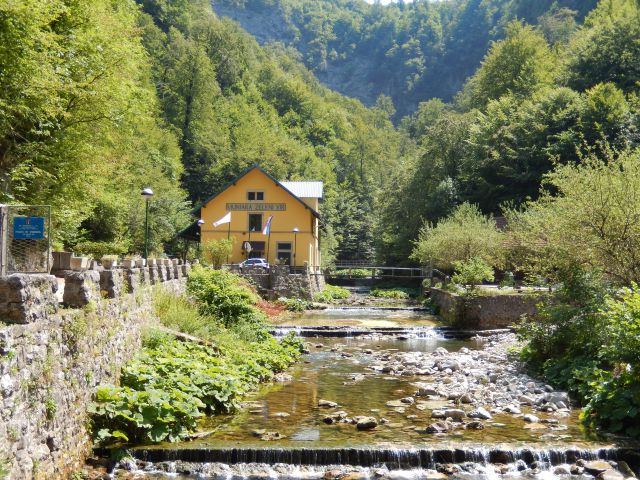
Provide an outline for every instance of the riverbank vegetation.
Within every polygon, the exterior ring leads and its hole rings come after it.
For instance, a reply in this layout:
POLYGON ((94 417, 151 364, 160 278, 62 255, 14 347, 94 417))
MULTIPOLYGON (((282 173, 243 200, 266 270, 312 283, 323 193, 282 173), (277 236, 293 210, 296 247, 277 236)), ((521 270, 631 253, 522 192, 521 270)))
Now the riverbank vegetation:
POLYGON ((340 300, 345 300, 351 296, 351 292, 345 288, 337 286, 326 284, 322 291, 314 296, 314 301, 328 304, 333 303, 340 300))
POLYGON ((199 420, 206 415, 233 411, 242 397, 256 388, 259 383, 269 380, 276 373, 282 371, 299 358, 302 345, 292 334, 277 341, 267 332, 264 314, 256 307, 256 298, 240 278, 232 274, 200 268, 194 270, 188 281, 189 298, 156 292, 155 309, 162 325, 170 329, 198 337, 206 343, 200 344, 176 339, 166 331, 152 330, 146 334, 143 351, 123 368, 119 386, 99 386, 91 411, 92 428, 95 440, 103 444, 142 442, 178 441, 188 438, 197 428, 199 420))
MULTIPOLYGON (((389 219, 399 218, 397 210, 428 219, 446 214, 445 219, 428 223, 415 234, 398 224, 396 230, 416 239, 413 257, 455 271, 454 282, 475 284, 490 280, 494 269, 519 271, 526 283, 549 286, 554 293, 539 306, 537 317, 526 319, 519 328, 523 359, 532 370, 553 384, 570 391, 584 405, 583 420, 589 427, 640 437, 640 365, 636 351, 640 320, 637 285, 640 278, 639 250, 640 180, 638 70, 623 58, 638 58, 640 8, 636 2, 625 0, 602 1, 564 46, 551 50, 539 31, 519 23, 509 26, 506 39, 493 45, 477 73, 468 82, 453 106, 434 101, 423 104, 411 121, 426 125, 420 138, 425 153, 404 185, 405 192, 425 192, 421 215, 412 208, 392 204, 389 219), (498 222, 482 212, 505 217, 498 222), (463 202, 479 205, 476 210, 463 202)), ((405 220, 404 225, 414 228, 415 222, 405 220)), ((408 197, 395 195, 394 202, 408 197)))

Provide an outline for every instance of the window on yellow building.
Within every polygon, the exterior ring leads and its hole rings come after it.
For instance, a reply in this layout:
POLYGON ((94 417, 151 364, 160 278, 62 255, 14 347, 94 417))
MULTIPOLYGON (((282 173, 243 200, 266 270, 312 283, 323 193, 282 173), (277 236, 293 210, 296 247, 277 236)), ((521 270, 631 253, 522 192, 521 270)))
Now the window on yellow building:
POLYGON ((263 201, 264 199, 264 192, 260 191, 251 191, 247 192, 247 199, 250 201, 263 201))
POLYGON ((248 220, 249 222, 248 227, 249 231, 258 232, 258 231, 262 231, 262 214, 249 214, 248 216, 248 220))

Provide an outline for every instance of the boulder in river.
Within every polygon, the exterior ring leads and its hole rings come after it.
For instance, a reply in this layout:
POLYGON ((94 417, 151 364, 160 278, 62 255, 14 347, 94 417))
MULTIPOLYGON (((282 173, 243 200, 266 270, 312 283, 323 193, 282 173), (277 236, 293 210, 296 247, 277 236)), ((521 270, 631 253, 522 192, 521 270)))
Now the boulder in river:
POLYGON ((584 467, 585 471, 595 476, 608 470, 612 469, 612 466, 608 462, 601 460, 597 460, 584 463, 584 467))
POLYGON ((321 399, 318 401, 318 405, 319 407, 330 408, 334 408, 338 406, 338 403, 331 401, 323 399, 321 399))
POLYGON ((357 420, 356 426, 358 430, 369 430, 373 429, 378 425, 378 421, 373 417, 362 417, 357 420))
POLYGON ((431 434, 444 433, 451 431, 453 429, 453 425, 449 422, 445 421, 440 421, 430 424, 424 431, 431 434))
POLYGON ((444 411, 446 419, 447 418, 452 418, 453 420, 460 421, 465 417, 465 413, 464 410, 458 409, 447 409, 444 411))
POLYGON ((480 419, 487 420, 492 419, 492 415, 485 409, 481 407, 478 408, 472 411, 467 414, 467 417, 476 419, 480 419))

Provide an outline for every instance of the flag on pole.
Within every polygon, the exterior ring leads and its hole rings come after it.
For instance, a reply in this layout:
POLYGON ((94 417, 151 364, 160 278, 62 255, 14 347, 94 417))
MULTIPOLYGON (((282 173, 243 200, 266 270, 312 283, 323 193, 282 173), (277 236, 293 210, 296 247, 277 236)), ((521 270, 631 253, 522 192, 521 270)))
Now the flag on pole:
POLYGON ((268 219, 264 228, 262 232, 263 235, 270 235, 271 222, 272 222, 273 217, 271 214, 268 219))
POLYGON ((223 224, 230 223, 231 221, 231 212, 228 212, 227 214, 217 221, 213 223, 213 226, 216 227, 223 224))

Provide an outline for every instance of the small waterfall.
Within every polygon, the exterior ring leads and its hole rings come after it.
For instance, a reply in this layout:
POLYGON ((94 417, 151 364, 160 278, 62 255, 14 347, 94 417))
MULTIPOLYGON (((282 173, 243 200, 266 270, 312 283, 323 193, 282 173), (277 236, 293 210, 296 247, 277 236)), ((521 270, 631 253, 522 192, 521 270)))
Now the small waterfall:
POLYGON ((138 448, 131 450, 132 455, 139 460, 156 463, 161 462, 217 463, 228 464, 263 464, 274 465, 278 464, 314 466, 347 465, 367 467, 385 467, 391 470, 414 469, 434 469, 439 464, 461 464, 470 463, 478 465, 501 464, 514 464, 521 461, 528 465, 538 462, 539 466, 548 468, 559 465, 573 463, 578 459, 589 460, 601 459, 614 460, 625 460, 631 465, 638 465, 638 452, 632 449, 610 448, 592 450, 571 448, 565 449, 510 449, 506 447, 489 449, 483 448, 431 449, 427 448, 273 448, 190 448, 178 449, 156 448, 138 448))
MULTIPOLYGON (((295 332, 297 336, 306 337, 323 337, 348 338, 369 335, 402 336, 416 338, 465 338, 465 336, 448 330, 442 330, 437 327, 347 327, 325 326, 302 327, 298 326, 279 326, 270 330, 271 334, 277 337, 281 337, 291 332, 295 332)), ((465 334, 467 338, 470 335, 465 334)))

